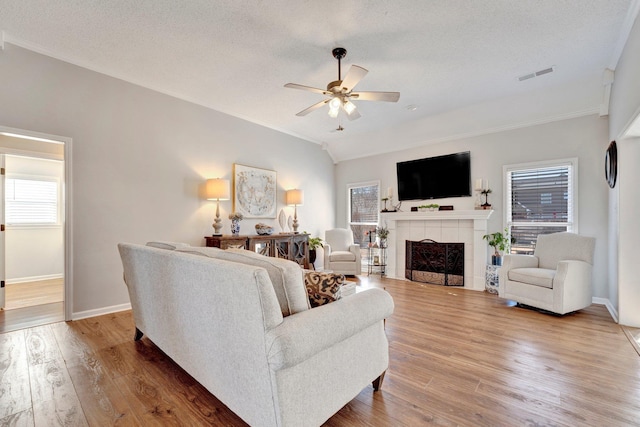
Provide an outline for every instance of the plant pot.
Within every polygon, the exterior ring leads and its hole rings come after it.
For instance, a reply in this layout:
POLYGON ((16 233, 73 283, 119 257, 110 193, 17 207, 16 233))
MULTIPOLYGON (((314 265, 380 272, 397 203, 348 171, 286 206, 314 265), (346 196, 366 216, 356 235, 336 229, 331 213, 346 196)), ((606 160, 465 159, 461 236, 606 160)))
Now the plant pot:
POLYGON ((502 256, 491 255, 491 261, 492 265, 497 266, 502 266, 502 256))
POLYGON ((315 249, 310 249, 309 252, 309 262, 312 264, 314 264, 316 260, 317 256, 317 250, 315 249))

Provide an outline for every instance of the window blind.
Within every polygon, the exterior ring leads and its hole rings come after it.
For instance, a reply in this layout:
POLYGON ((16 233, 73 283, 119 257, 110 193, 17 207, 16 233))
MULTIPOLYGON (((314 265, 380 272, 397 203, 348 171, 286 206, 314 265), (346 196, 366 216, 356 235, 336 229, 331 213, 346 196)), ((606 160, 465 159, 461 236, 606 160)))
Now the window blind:
POLYGON ((506 177, 507 187, 507 219, 511 234, 516 240, 511 249, 511 253, 533 253, 538 235, 572 230, 574 214, 573 165, 565 162, 554 166, 527 168, 509 170, 506 177))
POLYGON ((58 224, 58 183, 53 180, 19 179, 10 178, 5 179, 5 220, 8 225, 47 224, 58 224))
POLYGON ((350 227, 354 234, 354 243, 360 244, 365 242, 368 238, 365 233, 373 229, 377 226, 379 217, 379 185, 375 185, 353 186, 349 187, 349 201, 350 209, 349 216, 350 227))

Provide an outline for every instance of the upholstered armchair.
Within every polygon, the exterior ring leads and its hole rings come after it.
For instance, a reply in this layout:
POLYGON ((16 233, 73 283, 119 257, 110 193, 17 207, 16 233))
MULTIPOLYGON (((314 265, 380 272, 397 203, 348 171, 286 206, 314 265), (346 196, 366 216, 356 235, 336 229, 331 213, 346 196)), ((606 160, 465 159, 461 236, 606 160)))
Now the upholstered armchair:
POLYGON ((595 239, 566 232, 538 236, 534 255, 505 255, 499 274, 499 297, 559 314, 569 313, 590 306, 592 302, 592 270, 595 239))
POLYGON ((324 257, 324 268, 339 274, 350 275, 361 274, 361 257, 360 246, 354 243, 353 233, 351 229, 332 229, 325 232, 324 257))

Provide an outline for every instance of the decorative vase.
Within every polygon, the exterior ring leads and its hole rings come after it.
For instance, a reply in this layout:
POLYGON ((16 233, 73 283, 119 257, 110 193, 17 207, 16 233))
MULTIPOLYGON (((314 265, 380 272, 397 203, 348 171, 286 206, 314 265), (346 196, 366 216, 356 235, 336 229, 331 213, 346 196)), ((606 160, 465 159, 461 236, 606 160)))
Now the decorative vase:
POLYGON ((497 266, 502 266, 502 256, 500 255, 492 255, 491 257, 492 265, 497 266))
POLYGON ((239 234, 240 232, 240 221, 238 220, 232 220, 231 223, 231 233, 235 235, 239 234))

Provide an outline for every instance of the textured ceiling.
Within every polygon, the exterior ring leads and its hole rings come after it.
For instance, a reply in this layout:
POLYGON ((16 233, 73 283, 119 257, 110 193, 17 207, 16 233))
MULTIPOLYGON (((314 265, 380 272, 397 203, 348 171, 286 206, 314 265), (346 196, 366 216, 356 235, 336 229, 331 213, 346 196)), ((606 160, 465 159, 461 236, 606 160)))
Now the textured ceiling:
POLYGON ((336 161, 527 124, 597 112, 602 101, 602 75, 605 68, 614 67, 638 8, 638 0, 466 0, 283 1, 197 0, 185 1, 167 0, 0 0, 0 28, 5 34, 5 41, 32 49, 318 143, 324 143, 336 161), (347 48, 342 75, 352 63, 370 70, 357 87, 359 91, 400 91, 399 103, 356 101, 362 117, 355 121, 329 118, 326 107, 301 118, 294 114, 322 99, 322 95, 282 87, 289 82, 322 88, 337 77, 337 63, 330 51, 338 45, 347 48), (520 82, 517 77, 555 65, 553 73, 520 82), (339 123, 346 129, 336 132, 339 123))

